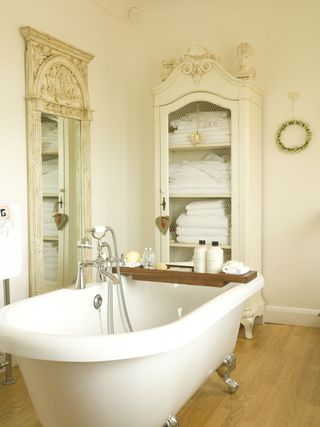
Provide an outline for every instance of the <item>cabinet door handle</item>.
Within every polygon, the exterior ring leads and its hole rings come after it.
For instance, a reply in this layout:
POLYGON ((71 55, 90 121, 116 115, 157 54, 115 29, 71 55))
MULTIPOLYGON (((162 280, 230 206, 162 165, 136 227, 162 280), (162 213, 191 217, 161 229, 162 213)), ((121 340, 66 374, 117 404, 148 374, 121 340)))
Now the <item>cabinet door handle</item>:
POLYGON ((60 197, 58 203, 58 204, 61 209, 64 203, 63 202, 63 201, 62 197, 60 197))
POLYGON ((163 210, 167 209, 166 208, 166 204, 165 197, 164 198, 163 196, 161 205, 163 210))

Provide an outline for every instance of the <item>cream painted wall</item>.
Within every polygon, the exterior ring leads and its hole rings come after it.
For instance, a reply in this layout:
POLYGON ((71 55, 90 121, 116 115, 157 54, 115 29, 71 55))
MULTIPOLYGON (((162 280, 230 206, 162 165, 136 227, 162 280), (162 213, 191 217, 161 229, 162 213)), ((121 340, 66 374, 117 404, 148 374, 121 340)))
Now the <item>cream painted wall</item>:
MULTIPOLYGON (((264 90, 263 132, 263 270, 266 280, 264 295, 273 321, 277 321, 278 313, 285 312, 280 321, 295 321, 302 312, 310 324, 320 324, 315 315, 320 309, 320 300, 318 288, 320 265, 318 261, 320 245, 320 205, 317 195, 320 176, 319 160, 320 156, 319 131, 320 88, 317 79, 320 67, 317 41, 320 32, 317 20, 320 10, 318 0, 223 0, 199 0, 187 2, 185 6, 163 6, 157 9, 151 7, 134 15, 135 21, 126 22, 124 7, 112 10, 113 5, 120 5, 114 0, 106 1, 110 6, 111 14, 99 6, 98 1, 56 0, 12 0, 8 2, 0 0, 1 63, 0 74, 0 165, 1 199, 14 200, 21 206, 24 232, 23 237, 24 263, 22 276, 11 282, 12 301, 28 296, 27 247, 26 156, 24 95, 23 40, 19 33, 19 27, 29 25, 97 55, 89 67, 89 86, 92 107, 95 111, 92 126, 93 208, 93 224, 109 223, 116 229, 120 250, 139 249, 154 244, 154 122, 151 90, 160 83, 161 59, 182 55, 191 45, 202 44, 219 55, 225 68, 231 72, 237 67, 235 49, 240 42, 248 41, 254 45, 257 80, 264 90), (314 134, 310 148, 296 155, 284 154, 277 149, 274 142, 275 131, 281 122, 291 118, 291 106, 287 96, 289 91, 299 91, 301 95, 297 103, 297 116, 309 122, 314 134)), ((0 306, 4 303, 0 292, 0 306)))
MULTIPOLYGON (((140 176, 129 169, 136 186, 141 188, 140 194, 129 195, 129 205, 134 207, 133 218, 142 220, 141 238, 144 244, 153 244, 154 238, 153 119, 151 90, 160 83, 161 60, 182 55, 190 46, 200 44, 212 50, 221 58, 223 66, 231 73, 237 68, 236 47, 240 42, 249 41, 255 48, 254 62, 257 70, 257 81, 264 89, 263 124, 263 272, 266 282, 264 296, 267 304, 266 319, 277 322, 302 323, 320 326, 320 318, 315 316, 320 310, 319 278, 320 274, 320 205, 319 198, 320 166, 320 135, 319 124, 320 102, 320 86, 319 81, 320 59, 318 42, 320 35, 318 19, 320 15, 320 3, 316 0, 254 0, 217 2, 210 0, 198 0, 182 6, 171 6, 146 9, 137 14, 131 24, 131 69, 130 116, 129 135, 132 142, 128 151, 136 156, 134 165, 139 164, 140 176), (292 117, 288 93, 292 91, 297 91, 301 94, 296 104, 296 117, 308 122, 313 132, 313 139, 308 149, 298 154, 285 154, 275 146, 274 135, 279 125, 292 117)), ((133 242, 138 237, 137 232, 129 234, 133 242)))
MULTIPOLYGON (((28 25, 90 52, 96 56, 89 66, 89 88, 94 116, 92 125, 93 215, 93 224, 108 223, 114 227, 117 233, 120 248, 127 246, 127 101, 126 74, 127 67, 126 48, 128 27, 127 22, 115 17, 90 0, 79 1, 75 0, 13 0, 9 2, 0 0, 0 46, 1 56, 0 79, 0 115, 1 119, 0 132, 0 200, 12 200, 18 203, 22 211, 23 229, 23 270, 21 276, 11 281, 11 300, 14 301, 28 296, 27 225, 26 141, 25 130, 24 79, 24 42, 18 28, 28 25)), ((2 283, 0 293, 0 306, 3 306, 2 283)))

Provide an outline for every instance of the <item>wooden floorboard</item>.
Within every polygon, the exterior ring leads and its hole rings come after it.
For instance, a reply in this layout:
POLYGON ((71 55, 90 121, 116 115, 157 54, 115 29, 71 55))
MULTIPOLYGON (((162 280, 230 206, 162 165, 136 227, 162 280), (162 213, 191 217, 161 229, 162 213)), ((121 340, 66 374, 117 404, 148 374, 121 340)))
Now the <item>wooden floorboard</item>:
MULTIPOLYGON (((254 326, 254 340, 246 340, 241 330, 235 351, 238 366, 231 376, 241 385, 239 391, 233 395, 228 394, 226 386, 214 372, 187 403, 178 415, 181 427, 304 427, 320 427, 320 329, 282 325, 267 324, 254 326)), ((18 383, 11 385, 0 385, 0 427, 41 427, 35 413, 18 367, 13 369, 18 383)))

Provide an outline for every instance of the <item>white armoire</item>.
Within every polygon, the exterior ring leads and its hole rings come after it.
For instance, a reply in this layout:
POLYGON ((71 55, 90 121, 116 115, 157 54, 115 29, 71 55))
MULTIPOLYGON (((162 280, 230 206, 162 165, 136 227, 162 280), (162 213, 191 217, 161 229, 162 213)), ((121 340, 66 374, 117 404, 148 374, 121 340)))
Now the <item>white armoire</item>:
MULTIPOLYGON (((208 246, 213 241, 218 241, 224 252, 224 260, 239 260, 261 273, 261 114, 262 94, 260 89, 253 81, 234 77, 223 68, 214 54, 202 47, 192 47, 182 57, 163 62, 162 84, 154 89, 156 173, 156 222, 165 226, 156 228, 156 255, 161 262, 182 263, 192 262, 193 250, 200 240, 205 240, 208 246), (165 225, 171 224, 167 230, 165 225)), ((253 323, 256 317, 263 315, 263 300, 260 293, 247 301, 241 321, 245 328, 246 337, 251 339, 253 323)))

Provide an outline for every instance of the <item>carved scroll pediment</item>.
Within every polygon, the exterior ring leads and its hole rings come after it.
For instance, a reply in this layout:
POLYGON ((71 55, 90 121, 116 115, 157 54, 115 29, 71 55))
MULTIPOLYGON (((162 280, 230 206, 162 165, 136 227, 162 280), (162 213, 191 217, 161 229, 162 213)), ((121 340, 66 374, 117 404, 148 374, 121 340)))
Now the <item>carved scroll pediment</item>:
POLYGON ((84 79, 88 78, 87 77, 87 66, 86 62, 67 54, 60 51, 34 41, 31 45, 32 50, 33 72, 33 76, 35 81, 39 71, 40 66, 47 60, 53 57, 63 56, 67 60, 71 62, 78 70, 84 79))
POLYGON ((42 99, 53 101, 59 104, 68 105, 83 106, 82 95, 78 82, 75 76, 69 68, 62 64, 57 63, 49 67, 47 71, 42 77, 39 87, 39 94, 42 99))
POLYGON ((166 60, 162 62, 163 67, 161 77, 162 81, 166 80, 172 72, 172 71, 180 66, 182 73, 191 75, 195 83, 198 84, 204 74, 208 72, 212 69, 214 62, 220 63, 220 58, 218 57, 207 49, 201 46, 194 46, 189 49, 182 57, 174 59, 166 60))
MULTIPOLYGON (((41 101, 62 107, 78 108, 81 112, 86 113, 90 104, 87 84, 88 62, 94 57, 87 52, 81 50, 56 39, 49 35, 38 31, 30 27, 24 27, 20 30, 26 41, 27 47, 26 54, 26 61, 30 77, 27 81, 26 90, 27 98, 35 102, 41 101)), ((79 115, 72 111, 72 116, 79 115)))

